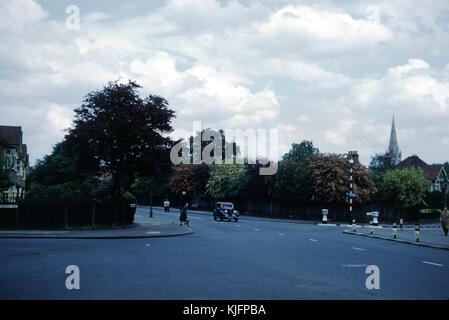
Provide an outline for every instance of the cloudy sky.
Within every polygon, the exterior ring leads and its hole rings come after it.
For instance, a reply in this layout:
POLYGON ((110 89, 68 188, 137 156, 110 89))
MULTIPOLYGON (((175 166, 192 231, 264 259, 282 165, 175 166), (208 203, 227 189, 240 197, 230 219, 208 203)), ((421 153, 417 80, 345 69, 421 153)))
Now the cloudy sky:
POLYGON ((193 120, 201 120, 205 126, 217 128, 278 128, 280 133, 280 151, 287 151, 290 144, 305 139, 312 140, 321 151, 343 153, 349 150, 358 150, 363 162, 367 163, 373 153, 386 151, 392 114, 395 114, 399 143, 403 156, 416 154, 429 163, 449 160, 449 1, 351 1, 258 1, 172 0, 167 1, 121 0, 108 1, 0 0, 0 125, 22 125, 32 162, 49 152, 52 146, 64 136, 64 129, 70 126, 74 107, 79 106, 84 95, 118 78, 135 80, 143 86, 142 95, 151 93, 165 96, 177 114, 174 136, 185 137, 191 133, 193 120), (66 7, 70 5, 78 5, 81 19, 79 29, 67 27, 66 7))

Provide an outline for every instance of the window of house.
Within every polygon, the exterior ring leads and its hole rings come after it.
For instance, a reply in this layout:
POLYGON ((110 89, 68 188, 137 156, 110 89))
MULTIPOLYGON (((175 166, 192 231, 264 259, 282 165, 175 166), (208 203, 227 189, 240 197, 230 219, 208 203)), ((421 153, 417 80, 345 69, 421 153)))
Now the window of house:
POLYGON ((16 171, 17 171, 17 154, 15 149, 6 149, 5 152, 5 165, 6 169, 10 169, 16 171))

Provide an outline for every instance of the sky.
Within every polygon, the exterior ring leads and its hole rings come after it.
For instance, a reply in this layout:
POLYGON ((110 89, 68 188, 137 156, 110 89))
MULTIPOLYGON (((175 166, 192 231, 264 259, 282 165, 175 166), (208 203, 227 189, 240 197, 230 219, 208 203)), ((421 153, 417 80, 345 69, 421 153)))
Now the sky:
POLYGON ((51 152, 52 146, 63 138, 65 129, 71 126, 74 110, 88 92, 100 89, 109 81, 133 79, 142 85, 141 95, 156 94, 165 97, 176 114, 173 137, 186 137, 192 134, 193 121, 202 121, 203 127, 220 128, 248 128, 277 129, 279 133, 279 149, 281 153, 287 152, 291 143, 310 140, 323 152, 345 153, 350 150, 357 150, 363 163, 368 164, 371 156, 387 149, 392 116, 395 116, 399 145, 404 158, 415 153, 428 163, 449 161, 449 2, 445 0, 387 1, 276 1, 272 0, 252 1, 181 0, 151 1, 136 0, 117 1, 0 0, 0 125, 21 125, 32 162, 51 152), (66 11, 71 4, 79 9, 80 24, 74 25, 72 11, 66 11))

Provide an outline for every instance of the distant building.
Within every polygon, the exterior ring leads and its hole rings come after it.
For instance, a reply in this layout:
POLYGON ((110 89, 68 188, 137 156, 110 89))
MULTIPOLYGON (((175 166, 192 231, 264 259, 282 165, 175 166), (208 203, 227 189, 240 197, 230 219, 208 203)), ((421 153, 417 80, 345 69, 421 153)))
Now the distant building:
POLYGON ((445 170, 443 164, 432 164, 430 165, 425 162, 416 155, 413 155, 401 161, 402 155, 398 145, 397 135, 394 115, 393 117, 388 148, 383 158, 384 167, 386 170, 397 169, 407 169, 411 168, 420 169, 423 171, 426 178, 430 183, 429 192, 438 191, 442 191, 446 189, 449 193, 449 188, 445 188, 449 185, 448 173, 445 170))
POLYGON ((425 162, 416 155, 412 155, 401 162, 397 165, 397 168, 402 169, 406 169, 411 168, 420 169, 424 172, 424 176, 431 182, 429 189, 430 192, 439 191, 443 191, 448 186, 449 182, 448 173, 444 170, 444 165, 440 164, 432 164, 430 165, 425 162))
POLYGON ((26 180, 29 169, 29 157, 27 151, 27 145, 23 143, 22 127, 10 126, 0 126, 0 154, 3 158, 5 168, 11 170, 10 180, 11 186, 6 190, 0 190, 2 199, 6 199, 8 201, 14 202, 17 197, 22 197, 25 192, 26 180))
POLYGON ((390 162, 392 166, 398 165, 401 161, 402 157, 401 152, 398 145, 397 135, 396 131, 395 122, 394 116, 393 116, 389 143, 388 148, 386 152, 386 156, 388 157, 390 162))

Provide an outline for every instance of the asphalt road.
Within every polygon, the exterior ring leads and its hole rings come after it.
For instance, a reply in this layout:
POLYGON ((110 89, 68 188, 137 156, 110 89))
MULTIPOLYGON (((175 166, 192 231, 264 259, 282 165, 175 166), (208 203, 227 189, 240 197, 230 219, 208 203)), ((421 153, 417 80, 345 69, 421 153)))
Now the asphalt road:
MULTIPOLYGON (((212 215, 190 214, 193 235, 165 238, 113 240, 13 239, 0 239, 0 299, 425 299, 449 299, 449 251, 447 251, 342 234, 342 227, 335 227, 264 221, 242 220, 237 223, 213 221, 212 215), (65 270, 68 265, 77 265, 80 270, 80 290, 67 290, 65 286, 66 277, 65 270), (380 271, 380 289, 368 290, 364 284, 369 275, 364 272, 367 265, 377 265, 380 271)), ((157 209, 155 215, 167 220, 177 220, 178 214, 164 214, 157 209)), ((149 211, 140 209, 139 214, 147 215, 149 211)))

